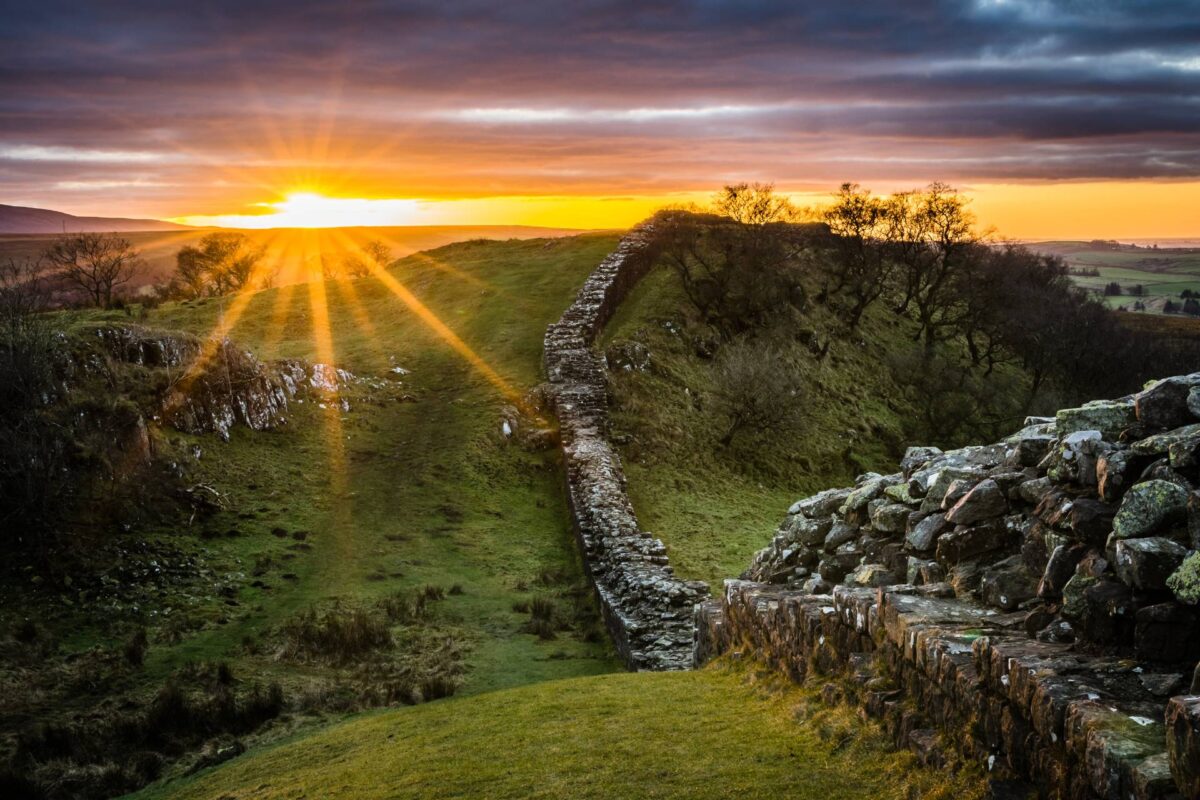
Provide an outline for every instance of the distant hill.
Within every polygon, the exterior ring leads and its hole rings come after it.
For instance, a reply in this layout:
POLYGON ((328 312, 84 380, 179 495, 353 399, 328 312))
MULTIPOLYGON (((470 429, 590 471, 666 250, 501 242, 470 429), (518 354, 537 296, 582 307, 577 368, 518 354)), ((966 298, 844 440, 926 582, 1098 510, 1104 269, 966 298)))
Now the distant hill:
POLYGON ((189 226, 159 220, 98 217, 80 217, 53 210, 0 204, 0 233, 25 234, 54 234, 64 232, 90 232, 190 230, 189 226))

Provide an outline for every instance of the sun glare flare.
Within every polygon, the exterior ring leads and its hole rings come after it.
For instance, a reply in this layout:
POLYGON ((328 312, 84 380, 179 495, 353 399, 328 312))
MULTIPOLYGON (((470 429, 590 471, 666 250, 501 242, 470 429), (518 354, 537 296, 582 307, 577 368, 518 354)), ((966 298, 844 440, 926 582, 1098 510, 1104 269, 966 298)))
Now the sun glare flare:
POLYGON ((419 209, 419 201, 412 199, 375 199, 327 197, 315 192, 299 191, 287 194, 282 200, 255 204, 264 211, 257 214, 203 215, 182 217, 176 220, 184 224, 255 229, 280 228, 320 228, 412 225, 416 219, 419 209))

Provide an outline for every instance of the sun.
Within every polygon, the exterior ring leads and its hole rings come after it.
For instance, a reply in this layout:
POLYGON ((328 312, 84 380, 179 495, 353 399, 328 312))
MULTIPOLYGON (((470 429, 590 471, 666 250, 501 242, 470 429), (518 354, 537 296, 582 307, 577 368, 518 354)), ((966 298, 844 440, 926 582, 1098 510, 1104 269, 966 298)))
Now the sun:
POLYGON ((272 227, 293 227, 314 228, 412 224, 418 209, 418 201, 409 199, 377 199, 335 198, 308 191, 295 191, 287 194, 282 201, 266 204, 273 211, 263 216, 264 221, 269 220, 272 227))
POLYGON ((183 217, 173 220, 186 224, 251 229, 294 228, 322 228, 376 226, 401 226, 421 223, 422 203, 415 199, 376 199, 331 197, 309 190, 297 190, 284 193, 281 200, 253 204, 258 213, 183 217))

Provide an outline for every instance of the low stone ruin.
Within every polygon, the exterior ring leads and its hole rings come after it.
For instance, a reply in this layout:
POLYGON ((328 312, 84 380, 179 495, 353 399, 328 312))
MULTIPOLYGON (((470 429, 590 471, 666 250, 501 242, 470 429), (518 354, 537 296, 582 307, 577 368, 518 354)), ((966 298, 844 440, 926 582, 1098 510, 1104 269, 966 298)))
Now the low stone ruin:
POLYGON ((1044 797, 1133 799, 1200 797, 1200 686, 1192 679, 1200 649, 1200 373, 1157 381, 1135 396, 1059 411, 1055 418, 1028 418, 1023 428, 999 443, 947 452, 932 448, 910 448, 895 475, 861 475, 853 487, 825 491, 794 503, 769 546, 757 554, 742 580, 727 582, 724 598, 697 607, 696 662, 746 647, 799 678, 812 673, 848 674, 866 711, 885 720, 898 744, 910 746, 932 764, 955 757, 978 760, 996 780, 1029 781, 1044 797))
POLYGON ((559 321, 549 326, 545 337, 544 364, 548 380, 546 395, 558 419, 567 480, 567 492, 583 562, 598 595, 602 613, 617 650, 629 668, 637 670, 686 669, 692 661, 692 608, 710 595, 706 583, 680 580, 673 575, 662 541, 641 530, 626 492, 626 483, 620 459, 609 442, 607 381, 603 356, 593 350, 594 340, 626 293, 653 265, 654 251, 651 225, 645 224, 634 229, 588 278, 576 299, 559 321))

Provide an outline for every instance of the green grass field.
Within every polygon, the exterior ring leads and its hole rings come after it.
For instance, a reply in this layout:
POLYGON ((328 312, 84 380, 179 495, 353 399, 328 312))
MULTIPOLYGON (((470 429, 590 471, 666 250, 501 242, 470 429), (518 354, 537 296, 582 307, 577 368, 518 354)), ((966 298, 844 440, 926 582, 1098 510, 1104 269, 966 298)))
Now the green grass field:
POLYGON ((369 798, 512 798, 675 798, 696 800, 737 797, 858 800, 969 800, 983 797, 982 782, 974 775, 953 776, 920 768, 908 752, 892 752, 875 726, 864 724, 848 707, 823 708, 812 690, 798 689, 772 677, 756 681, 746 669, 711 668, 697 672, 620 674, 550 682, 468 698, 455 698, 404 710, 366 715, 311 736, 265 749, 183 782, 137 794, 143 800, 234 800, 310 797, 369 798))
POLYGON ((1123 295, 1103 297, 1104 302, 1111 308, 1124 308, 1132 312, 1135 301, 1143 302, 1147 313, 1161 313, 1167 299, 1180 303, 1180 293, 1186 290, 1200 293, 1200 250, 1192 249, 1102 248, 1083 242, 1046 242, 1029 245, 1037 250, 1062 256, 1071 269, 1097 270, 1099 275, 1072 275, 1077 284, 1102 296, 1105 286, 1112 282, 1119 283, 1124 291, 1123 295), (1129 289, 1140 284, 1144 289, 1144 296, 1132 296, 1129 289))

